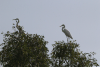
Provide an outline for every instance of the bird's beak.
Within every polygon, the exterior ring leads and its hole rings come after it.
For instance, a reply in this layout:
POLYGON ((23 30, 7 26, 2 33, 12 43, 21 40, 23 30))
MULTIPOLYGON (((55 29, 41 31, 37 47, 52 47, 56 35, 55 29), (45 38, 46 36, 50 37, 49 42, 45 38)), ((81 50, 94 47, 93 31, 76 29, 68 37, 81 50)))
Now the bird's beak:
POLYGON ((15 20, 17 19, 12 19, 15 20))

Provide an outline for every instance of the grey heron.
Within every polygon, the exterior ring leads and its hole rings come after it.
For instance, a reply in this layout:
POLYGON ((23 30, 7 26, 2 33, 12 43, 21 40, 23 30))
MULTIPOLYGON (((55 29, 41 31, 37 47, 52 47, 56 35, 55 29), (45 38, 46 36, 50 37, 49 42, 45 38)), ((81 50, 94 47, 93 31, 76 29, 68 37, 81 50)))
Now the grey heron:
POLYGON ((16 23, 17 30, 18 28, 19 30, 18 22, 19 24, 19 19, 17 18, 12 20, 16 20, 17 25, 16 23), (17 22, 17 20, 18 20, 18 21, 17 22))
POLYGON ((69 38, 73 39, 70 33, 66 28, 65 30, 65 25, 63 24, 59 27, 62 27, 62 32, 68 37, 67 40, 68 43, 68 38, 69 38))
POLYGON ((16 20, 16 24, 17 22, 16 27, 19 31, 19 35, 21 35, 22 31, 21 33, 22 27, 18 25, 19 21, 19 19, 17 18, 12 20, 16 20))

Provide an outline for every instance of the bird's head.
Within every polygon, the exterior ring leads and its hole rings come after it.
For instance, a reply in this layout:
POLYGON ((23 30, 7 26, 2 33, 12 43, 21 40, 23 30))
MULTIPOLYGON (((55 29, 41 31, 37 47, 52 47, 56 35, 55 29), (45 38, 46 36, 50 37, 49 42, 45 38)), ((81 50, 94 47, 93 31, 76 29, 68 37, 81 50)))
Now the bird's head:
POLYGON ((12 19, 15 20, 19 20, 17 17, 16 19, 12 19))
POLYGON ((17 18, 12 20, 16 20, 17 23, 19 23, 19 19, 17 18))
POLYGON ((63 24, 59 27, 63 27, 61 26, 65 27, 65 25, 63 24))

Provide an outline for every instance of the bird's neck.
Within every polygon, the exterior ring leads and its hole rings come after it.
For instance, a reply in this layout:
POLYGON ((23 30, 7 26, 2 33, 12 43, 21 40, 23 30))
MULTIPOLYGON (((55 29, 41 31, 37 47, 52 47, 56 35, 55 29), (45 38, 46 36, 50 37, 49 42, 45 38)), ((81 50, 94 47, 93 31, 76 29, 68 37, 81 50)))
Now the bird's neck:
POLYGON ((62 27, 62 31, 63 31, 65 27, 62 27))

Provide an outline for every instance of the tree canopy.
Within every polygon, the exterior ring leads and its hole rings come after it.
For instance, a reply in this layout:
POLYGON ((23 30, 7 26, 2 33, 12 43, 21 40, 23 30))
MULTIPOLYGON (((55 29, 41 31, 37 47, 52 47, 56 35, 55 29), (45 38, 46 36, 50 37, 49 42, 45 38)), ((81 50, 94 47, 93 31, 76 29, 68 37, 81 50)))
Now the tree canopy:
MULTIPOLYGON (((21 26, 19 26, 18 31, 16 31, 12 33, 11 34, 8 30, 6 34, 4 34, 4 43, 1 44, 2 47, 3 45, 2 50, 0 53, 0 61, 3 65, 5 67, 33 67, 38 66, 45 67, 43 66, 48 67, 49 67, 49 59, 48 55, 49 57, 48 53, 47 55, 48 49, 46 46, 46 45, 48 42, 44 40, 44 36, 42 36, 35 34, 31 35, 33 34, 25 34, 24 29, 23 31, 21 26)), ((14 26, 13 28, 15 28, 14 26)))
POLYGON ((53 49, 51 55, 52 60, 53 62, 52 63, 53 67, 70 67, 68 66, 75 67, 92 67, 94 64, 94 66, 98 66, 97 62, 95 61, 98 61, 94 58, 91 58, 91 57, 94 53, 95 52, 89 53, 82 53, 82 51, 79 51, 78 46, 79 48, 79 44, 75 43, 70 41, 70 43, 66 43, 63 41, 58 41, 57 43, 56 41, 54 45, 53 43, 53 49))
POLYGON ((97 64, 97 60, 94 58, 92 58, 90 57, 94 55, 94 52, 90 53, 84 53, 80 51, 79 52, 78 46, 79 48, 79 44, 75 43, 75 41, 71 41, 68 43, 63 42, 65 41, 55 41, 55 44, 52 45, 53 47, 51 54, 51 57, 49 57, 48 51, 49 51, 47 47, 46 46, 48 43, 49 42, 44 40, 44 36, 36 34, 31 34, 25 33, 25 32, 22 27, 23 26, 18 25, 19 22, 17 20, 19 20, 18 17, 16 21, 17 22, 16 26, 17 27, 13 26, 13 29, 17 28, 18 30, 19 31, 15 31, 11 33, 8 30, 6 34, 4 34, 4 40, 3 38, 4 43, 0 44, 0 45, 2 48, 2 50, 0 52, 0 61, 3 66, 4 67, 70 67, 68 66, 73 67, 93 67, 93 65, 96 66, 100 66, 97 64))

